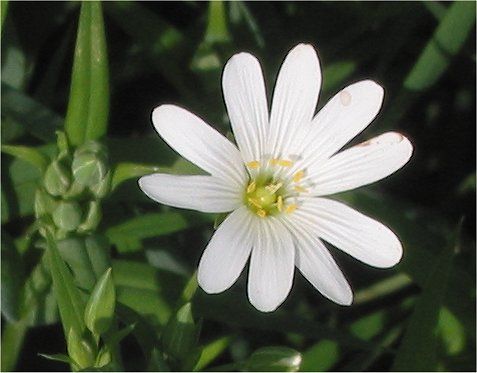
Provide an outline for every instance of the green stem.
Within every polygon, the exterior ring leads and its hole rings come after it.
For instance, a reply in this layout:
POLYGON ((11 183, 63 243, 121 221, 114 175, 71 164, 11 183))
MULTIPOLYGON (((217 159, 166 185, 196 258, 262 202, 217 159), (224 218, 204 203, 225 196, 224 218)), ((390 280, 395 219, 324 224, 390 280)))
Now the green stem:
POLYGON ((25 335, 28 329, 27 317, 25 317, 16 322, 6 324, 5 328, 2 334, 1 341, 2 348, 1 359, 1 370, 5 372, 6 371, 12 371, 15 369, 19 355, 21 351, 25 335))

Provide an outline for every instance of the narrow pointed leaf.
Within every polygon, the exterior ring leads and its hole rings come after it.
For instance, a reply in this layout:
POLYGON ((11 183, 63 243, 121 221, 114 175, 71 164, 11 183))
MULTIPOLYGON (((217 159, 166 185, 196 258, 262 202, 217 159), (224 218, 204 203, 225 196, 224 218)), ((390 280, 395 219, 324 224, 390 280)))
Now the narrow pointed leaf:
POLYGON ((113 321, 116 298, 114 286, 111 273, 112 269, 110 267, 101 277, 96 284, 87 303, 84 316, 85 323, 89 330, 96 335, 100 335, 106 332, 110 327, 113 321))
POLYGON ((138 177, 149 174, 160 172, 168 173, 171 172, 171 169, 164 167, 159 167, 151 165, 132 163, 120 163, 115 166, 112 178, 111 187, 113 190, 119 185, 123 182, 129 179, 138 177))
POLYGON ((61 257, 58 250, 56 243, 49 233, 47 233, 47 241, 48 247, 49 263, 53 284, 54 292, 57 300, 65 335, 68 335, 68 331, 74 329, 79 336, 84 329, 85 325, 83 319, 84 308, 85 306, 79 289, 75 286, 74 279, 70 271, 61 257))
POLYGON ((38 168, 39 171, 43 172, 46 168, 48 163, 48 159, 39 151, 33 148, 25 146, 13 145, 2 145, 1 150, 5 153, 28 162, 38 168))
POLYGON ((76 44, 73 67, 69 102, 65 122, 65 129, 71 143, 77 146, 90 139, 97 139, 106 134, 109 109, 109 77, 106 44, 101 3, 85 1, 81 7, 76 44))
POLYGON ((408 75, 404 83, 405 88, 415 91, 420 91, 426 89, 434 84, 440 78, 447 68, 453 56, 457 54, 473 29, 475 21, 475 2, 455 1, 448 9, 439 24, 433 36, 424 49, 416 63, 408 75))

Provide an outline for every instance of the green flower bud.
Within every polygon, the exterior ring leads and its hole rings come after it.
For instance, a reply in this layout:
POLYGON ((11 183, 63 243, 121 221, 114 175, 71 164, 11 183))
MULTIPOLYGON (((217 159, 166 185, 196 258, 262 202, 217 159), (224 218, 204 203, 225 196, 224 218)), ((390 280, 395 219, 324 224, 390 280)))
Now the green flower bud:
POLYGON ((53 198, 41 188, 36 190, 35 197, 34 205, 35 213, 35 217, 38 218, 45 215, 51 215, 56 208, 57 207, 57 203, 54 198, 53 198))
POLYGON ((74 178, 80 185, 87 186, 92 186, 97 184, 101 182, 105 176, 108 170, 107 164, 103 158, 97 154, 90 152, 75 152, 72 164, 72 170, 74 178))
POLYGON ((102 348, 98 354, 95 365, 96 368, 101 368, 105 366, 111 362, 112 358, 112 357, 111 353, 107 347, 108 346, 106 346, 102 348))
POLYGON ((76 202, 72 201, 61 201, 58 206, 53 213, 53 221, 57 227, 68 232, 75 231, 81 223, 82 217, 82 213, 80 205, 76 202))
POLYGON ((247 360, 242 370, 245 371, 278 371, 295 372, 299 370, 302 360, 302 356, 298 351, 284 347, 266 347, 257 350, 247 360))
POLYGON ((93 193, 96 198, 102 198, 107 195, 110 189, 111 185, 111 179, 112 175, 109 171, 106 176, 98 183, 90 187, 91 192, 93 193))
POLYGON ((90 296, 84 312, 84 320, 87 327, 94 335, 100 335, 106 332, 110 327, 114 317, 115 301, 115 290, 111 273, 111 268, 109 268, 101 277, 97 282, 90 296))
POLYGON ((72 327, 69 331, 67 339, 67 347, 69 356, 71 357, 78 366, 79 369, 85 369, 91 367, 95 364, 96 356, 96 350, 94 342, 89 338, 83 338, 79 336, 75 330, 72 327))
POLYGON ((175 359, 182 360, 186 359, 190 354, 194 347, 197 339, 198 332, 192 316, 191 303, 187 303, 179 309, 176 314, 171 317, 164 331, 163 338, 163 343, 164 351, 175 359))
POLYGON ((68 190, 70 183, 70 176, 68 171, 61 163, 57 161, 53 161, 48 167, 45 173, 44 178, 44 186, 48 193, 54 196, 60 196, 64 194, 68 190))
POLYGON ((62 196, 66 199, 77 199, 85 190, 85 186, 81 185, 77 181, 73 179, 73 181, 70 186, 69 190, 62 196))
POLYGON ((97 227, 101 220, 102 215, 100 203, 95 200, 89 203, 87 214, 85 219, 82 224, 78 228, 78 232, 85 232, 94 230, 97 227))

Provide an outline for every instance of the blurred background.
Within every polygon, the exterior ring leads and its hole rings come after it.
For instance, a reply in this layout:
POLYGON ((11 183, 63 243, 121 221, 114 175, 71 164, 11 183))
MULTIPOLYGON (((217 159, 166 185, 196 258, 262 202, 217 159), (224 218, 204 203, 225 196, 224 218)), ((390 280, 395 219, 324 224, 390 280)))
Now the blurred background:
MULTIPOLYGON (((163 103, 175 103, 190 110, 225 134, 230 130, 221 92, 222 66, 235 52, 248 51, 261 61, 270 97, 278 69, 287 52, 299 42, 311 43, 317 48, 324 76, 318 109, 334 94, 348 84, 365 79, 375 80, 385 88, 385 101, 379 116, 353 143, 393 129, 411 138, 415 151, 410 163, 386 180, 335 197, 390 226, 403 241, 405 252, 402 262, 390 271, 365 266, 331 247, 332 251, 355 291, 355 305, 343 308, 325 299, 297 272, 290 296, 275 314, 259 314, 247 301, 245 272, 230 290, 212 297, 199 289, 193 300, 194 316, 202 321, 200 340, 202 344, 221 338, 220 351, 211 367, 242 360, 261 346, 289 346, 303 354, 302 370, 419 370, 414 360, 423 359, 425 370, 475 371, 475 151, 476 129, 475 104, 475 3, 429 2, 104 2, 103 7, 110 72, 111 103, 108 133, 105 138, 112 164, 131 162, 159 166, 172 173, 196 172, 193 167, 174 153, 154 132, 150 119, 152 108, 163 103)), ((213 230, 214 216, 170 208, 152 202, 141 193, 134 178, 121 184, 104 202, 101 227, 112 244, 115 278, 120 301, 140 314, 151 335, 159 330, 192 273, 213 230)), ((44 134, 62 126, 68 99, 79 8, 76 2, 11 2, 2 16, 2 144, 44 145, 54 141, 44 134)), ((33 198, 39 175, 28 163, 2 154, 2 333, 9 322, 8 305, 18 296, 38 257, 34 249, 13 253, 7 247, 15 246, 33 222, 33 198)), ((54 302, 45 300, 35 319, 28 322, 9 343, 17 354, 16 370, 63 370, 66 366, 42 358, 37 354, 65 352, 65 343, 54 302)), ((126 370, 146 370, 138 340, 130 335, 122 344, 126 370)))

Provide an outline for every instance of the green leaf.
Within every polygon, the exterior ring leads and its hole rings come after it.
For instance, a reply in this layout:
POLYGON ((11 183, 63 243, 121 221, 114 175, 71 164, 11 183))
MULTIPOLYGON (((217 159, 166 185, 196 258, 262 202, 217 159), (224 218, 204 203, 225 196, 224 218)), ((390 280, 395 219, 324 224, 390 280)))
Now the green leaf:
POLYGON ((193 370, 194 371, 198 371, 202 370, 206 367, 225 351, 225 349, 229 346, 230 342, 230 337, 222 337, 204 346, 201 351, 200 357, 193 370))
POLYGON ((432 371, 436 369, 437 361, 437 328, 439 313, 447 287, 447 283, 452 262, 453 254, 451 248, 445 248, 440 255, 438 260, 428 277, 421 295, 416 302, 413 312, 409 320, 404 336, 393 364, 393 371, 432 371))
POLYGON ((299 371, 302 360, 302 355, 297 351, 293 349, 285 347, 264 347, 254 352, 246 361, 242 370, 245 371, 279 371, 294 372, 299 371))
POLYGON ((64 330, 67 337, 73 329, 77 336, 81 335, 85 326, 83 319, 84 309, 85 305, 81 294, 76 286, 72 275, 59 253, 56 243, 47 231, 47 238, 49 265, 53 283, 53 287, 57 301, 64 330))
POLYGON ((380 310, 363 317, 351 324, 350 329, 353 334, 360 338, 366 340, 370 340, 374 337, 380 333, 384 325, 385 315, 383 310, 380 310))
POLYGON ((439 313, 438 329, 438 333, 446 349, 446 353, 450 356, 455 356, 461 353, 465 347, 466 341, 465 330, 462 324, 451 311, 449 311, 446 307, 442 307, 439 313))
POLYGON ((34 166, 37 167, 40 172, 44 172, 48 164, 48 160, 42 153, 35 149, 30 147, 25 146, 13 145, 2 145, 1 150, 5 153, 28 162, 34 166))
POLYGON ((445 14, 431 39, 428 43, 410 72, 404 82, 404 86, 408 89, 414 91, 421 91, 430 87, 438 81, 447 68, 453 56, 456 55, 464 44, 470 32, 472 32, 475 21, 475 2, 459 1, 455 1, 448 9, 445 14))
POLYGON ((2 82, 1 88, 2 92, 1 98, 2 116, 10 117, 16 122, 22 125, 30 133, 34 136, 43 141, 49 142, 55 140, 55 132, 63 123, 63 118, 28 96, 7 84, 2 82))
POLYGON ((230 42, 230 36, 228 31, 225 10, 223 1, 209 1, 209 8, 208 23, 204 41, 209 44, 230 42))
POLYGON ((300 371, 330 371, 337 362, 339 358, 339 350, 338 345, 335 341, 327 340, 322 340, 313 346, 303 353, 303 361, 301 365, 300 371))
POLYGON ((195 346, 198 335, 198 331, 194 322, 191 307, 191 303, 187 303, 179 309, 176 314, 172 316, 165 329, 162 338, 163 347, 165 352, 175 358, 175 359, 182 360, 186 359, 192 351, 195 346))
POLYGON ((164 167, 159 167, 151 165, 140 164, 134 163, 120 163, 115 166, 113 173, 111 185, 112 191, 119 185, 123 182, 129 179, 134 178, 140 177, 144 175, 161 172, 162 173, 171 173, 171 169, 164 167))
POLYGON ((136 325, 137 324, 131 324, 129 325, 128 325, 122 329, 109 334, 105 337, 107 340, 108 344, 116 344, 123 340, 126 337, 135 329, 136 325))
POLYGON ((77 286, 88 291, 91 291, 99 278, 100 278, 110 265, 109 252, 109 245, 106 239, 99 235, 91 235, 85 238, 83 237, 70 237, 57 242, 58 248, 62 257, 70 267, 73 273, 75 282, 77 286))
POLYGON ((100 2, 94 2, 84 1, 81 6, 73 67, 69 102, 65 122, 65 129, 70 142, 77 146, 88 140, 98 139, 106 133, 109 109, 109 77, 106 44, 103 20, 100 2))
POLYGON ((172 311, 171 306, 164 297, 163 290, 159 286, 158 278, 159 274, 157 270, 149 265, 143 263, 125 260, 114 260, 112 264, 114 275, 114 281, 116 289, 117 302, 122 304, 132 309, 142 316, 147 318, 154 325, 162 325, 166 324, 170 317, 172 311))
POLYGON ((1 17, 0 32, 3 31, 3 25, 7 14, 8 6, 8 0, 2 0, 1 3, 1 9, 0 7, 1 17))
POLYGON ((6 232, 2 231, 1 242, 1 308, 2 316, 4 317, 10 322, 18 321, 20 314, 21 292, 24 279, 24 265, 21 257, 15 247, 13 241, 6 232))
POLYGON ((68 333, 67 340, 68 353, 75 363, 80 369, 85 369, 93 366, 95 362, 96 352, 96 347, 94 342, 91 338, 78 334, 75 330, 75 328, 71 328, 68 333))
POLYGON ((117 248, 121 253, 136 251, 141 248, 141 240, 152 237, 171 234, 187 228, 189 224, 185 218, 180 214, 172 212, 160 213, 147 214, 133 218, 125 222, 107 229, 106 235, 109 239, 117 248))
POLYGON ((106 332, 110 327, 114 317, 115 301, 116 303, 115 289, 112 278, 110 267, 97 282, 90 296, 85 309, 84 320, 86 325, 91 332, 96 335, 100 335, 106 332))
POLYGON ((45 354, 39 353, 38 355, 47 359, 50 360, 67 363, 68 364, 75 364, 75 363, 68 355, 62 354, 45 354))

